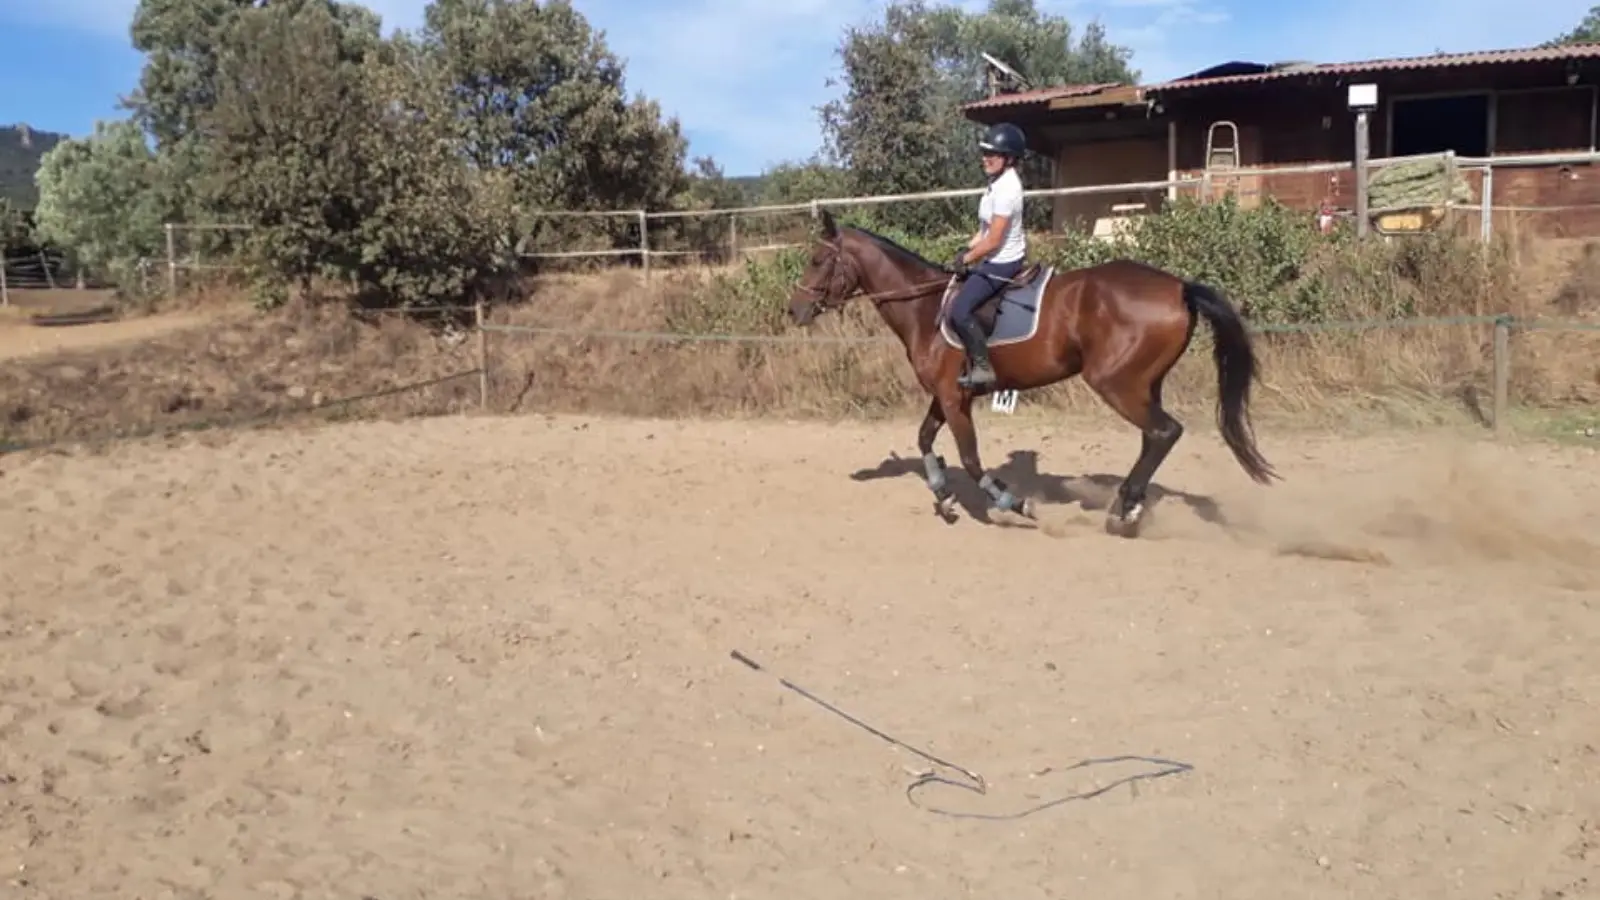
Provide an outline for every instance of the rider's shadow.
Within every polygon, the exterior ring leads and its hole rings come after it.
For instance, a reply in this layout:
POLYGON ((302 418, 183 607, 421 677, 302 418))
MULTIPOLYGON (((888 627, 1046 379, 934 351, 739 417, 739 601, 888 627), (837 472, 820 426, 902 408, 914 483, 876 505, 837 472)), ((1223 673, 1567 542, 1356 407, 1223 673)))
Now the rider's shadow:
MULTIPOLYGON (((1041 504, 1076 506, 1087 512, 1104 512, 1114 500, 1124 476, 1106 473, 1066 476, 1039 471, 1037 451, 1015 450, 1009 453, 1007 461, 992 471, 1018 495, 1029 497, 1041 504)), ((997 521, 991 517, 988 497, 957 463, 947 460, 948 482, 955 500, 968 515, 981 522, 1014 527, 1010 522, 997 521)), ((1146 505, 1153 509, 1170 498, 1184 502, 1201 520, 1214 525, 1226 525, 1227 521, 1217 503, 1209 497, 1166 488, 1152 481, 1147 491, 1146 505)), ((925 481, 925 469, 920 458, 908 458, 892 453, 875 467, 855 471, 848 476, 859 483, 899 477, 914 477, 919 481, 925 481)))

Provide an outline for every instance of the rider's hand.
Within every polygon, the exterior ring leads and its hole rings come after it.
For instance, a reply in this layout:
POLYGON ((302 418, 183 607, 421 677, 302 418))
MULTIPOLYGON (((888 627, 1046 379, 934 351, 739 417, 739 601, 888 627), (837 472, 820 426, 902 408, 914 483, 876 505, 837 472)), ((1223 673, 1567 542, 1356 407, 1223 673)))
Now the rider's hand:
POLYGON ((953 258, 949 267, 952 272, 959 274, 967 274, 970 270, 970 266, 966 261, 966 250, 964 249, 957 252, 953 258))

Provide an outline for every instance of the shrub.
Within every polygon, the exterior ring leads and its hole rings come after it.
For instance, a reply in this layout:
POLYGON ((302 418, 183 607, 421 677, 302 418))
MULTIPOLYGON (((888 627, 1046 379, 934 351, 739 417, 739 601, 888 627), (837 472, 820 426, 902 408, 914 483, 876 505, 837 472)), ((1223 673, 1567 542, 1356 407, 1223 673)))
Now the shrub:
POLYGON ((668 331, 686 334, 772 334, 781 329, 786 312, 786 300, 804 271, 809 251, 805 249, 784 249, 769 257, 749 259, 731 274, 718 274, 702 289, 665 291, 664 323, 668 331))
POLYGON ((1318 238, 1310 216, 1269 200, 1257 209, 1243 209, 1230 195, 1220 202, 1201 203, 1192 198, 1182 198, 1157 214, 1140 217, 1112 248, 1115 252, 1155 265, 1181 276, 1218 287, 1257 320, 1265 322, 1303 321, 1320 318, 1325 311, 1317 302, 1315 287, 1300 279, 1318 238))
MULTIPOLYGON (((1216 287, 1256 323, 1276 325, 1450 314, 1476 315, 1504 309, 1509 264, 1502 251, 1443 231, 1392 240, 1358 240, 1347 225, 1326 236, 1316 230, 1312 215, 1269 200, 1254 209, 1242 208, 1230 197, 1210 204, 1183 198, 1157 213, 1135 219, 1125 233, 1106 241, 1082 233, 1032 234, 1033 256, 1064 268, 1084 267, 1118 258, 1132 258, 1216 287)), ((785 302, 803 270, 807 250, 793 250, 746 263, 739 271, 714 278, 708 289, 673 300, 668 311, 668 324, 674 331, 768 333, 782 327, 785 302)), ((967 235, 919 236, 876 226, 869 212, 851 217, 847 223, 869 227, 935 261, 948 260, 967 235)))

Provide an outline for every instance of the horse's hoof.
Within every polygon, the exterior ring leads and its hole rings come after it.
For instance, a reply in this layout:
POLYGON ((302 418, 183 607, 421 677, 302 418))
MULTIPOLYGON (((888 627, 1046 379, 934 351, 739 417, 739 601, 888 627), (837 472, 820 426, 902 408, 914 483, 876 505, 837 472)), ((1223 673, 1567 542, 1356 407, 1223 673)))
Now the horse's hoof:
POLYGON ((1105 530, 1111 535, 1130 539, 1137 537, 1141 526, 1144 509, 1142 504, 1134 507, 1125 515, 1118 515, 1114 513, 1108 513, 1105 522, 1105 530))
POLYGON ((1007 513, 1031 520, 1036 520, 1035 507, 1031 498, 1018 498, 1008 493, 992 503, 989 509, 990 513, 1007 513))

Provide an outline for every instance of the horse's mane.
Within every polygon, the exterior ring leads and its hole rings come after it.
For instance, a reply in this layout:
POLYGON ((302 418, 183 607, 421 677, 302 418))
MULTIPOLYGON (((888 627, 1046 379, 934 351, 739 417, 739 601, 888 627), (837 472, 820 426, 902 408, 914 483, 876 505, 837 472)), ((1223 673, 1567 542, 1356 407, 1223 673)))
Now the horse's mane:
POLYGON ((943 269, 943 265, 929 260, 920 254, 902 245, 887 237, 860 226, 848 226, 853 230, 869 238, 881 248, 894 255, 898 255, 905 261, 917 263, 928 268, 943 269))

